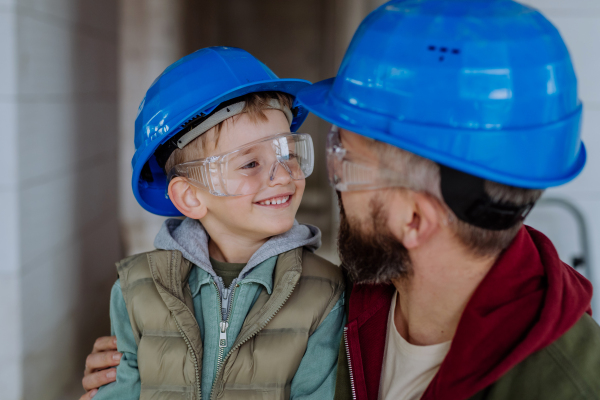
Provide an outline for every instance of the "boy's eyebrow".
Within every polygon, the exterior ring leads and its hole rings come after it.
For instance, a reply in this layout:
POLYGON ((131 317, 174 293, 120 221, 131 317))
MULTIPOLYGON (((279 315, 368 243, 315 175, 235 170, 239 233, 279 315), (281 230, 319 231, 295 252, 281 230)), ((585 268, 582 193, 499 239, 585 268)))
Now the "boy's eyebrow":
POLYGON ((252 145, 242 150, 238 153, 241 156, 246 155, 254 151, 258 148, 263 149, 261 148, 267 147, 268 149, 268 141, 265 141, 265 142, 252 145))
POLYGON ((237 156, 243 156, 248 154, 254 150, 254 146, 250 146, 252 147, 247 148, 243 150, 242 150, 235 155, 237 156))
POLYGON ((246 155, 250 153, 254 150, 254 146, 252 146, 245 149, 238 151, 240 152, 235 153, 233 157, 241 157, 246 155))

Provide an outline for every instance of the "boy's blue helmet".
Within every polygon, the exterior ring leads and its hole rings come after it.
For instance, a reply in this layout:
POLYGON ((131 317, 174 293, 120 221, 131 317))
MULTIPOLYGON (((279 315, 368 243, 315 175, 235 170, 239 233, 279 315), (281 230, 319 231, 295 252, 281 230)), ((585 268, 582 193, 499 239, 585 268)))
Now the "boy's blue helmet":
MULTIPOLYGON (((156 159, 155 153, 157 148, 179 132, 189 122, 210 114, 219 104, 249 93, 269 91, 277 91, 289 94, 295 97, 299 90, 310 85, 308 81, 297 79, 279 79, 268 67, 244 50, 230 47, 212 47, 199 50, 179 60, 167 68, 152 84, 141 103, 135 123, 135 145, 136 151, 132 160, 133 173, 132 186, 135 197, 141 206, 152 213, 167 216, 177 216, 181 215, 166 195, 167 182, 165 172, 156 159)), ((294 116, 291 127, 292 132, 297 131, 309 113, 303 107, 295 104, 293 111, 294 116)))
POLYGON ((578 99, 576 78, 568 51, 557 29, 536 10, 509 0, 393 0, 373 11, 360 25, 349 47, 336 77, 316 84, 302 91, 297 98, 301 104, 320 117, 343 128, 399 147, 457 170, 482 178, 509 185, 535 189, 560 185, 575 178, 584 167, 587 153, 580 137, 582 105, 578 99))

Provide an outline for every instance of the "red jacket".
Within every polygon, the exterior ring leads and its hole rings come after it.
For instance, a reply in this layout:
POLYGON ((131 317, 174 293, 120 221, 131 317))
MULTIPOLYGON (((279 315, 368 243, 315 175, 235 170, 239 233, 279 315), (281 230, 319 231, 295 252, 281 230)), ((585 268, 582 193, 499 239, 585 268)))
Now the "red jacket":
MULTIPOLYGON (((496 381, 504 374, 531 354, 551 344, 572 327, 585 312, 591 313, 590 305, 592 290, 591 283, 570 267, 562 262, 549 239, 539 232, 529 227, 523 227, 510 246, 502 254, 475 291, 463 313, 449 351, 440 368, 423 395, 422 400, 456 400, 469 398, 496 381)), ((348 323, 344 331, 349 358, 351 380, 356 398, 360 400, 374 400, 378 397, 386 337, 388 316, 395 288, 390 285, 355 285, 350 296, 348 323)))

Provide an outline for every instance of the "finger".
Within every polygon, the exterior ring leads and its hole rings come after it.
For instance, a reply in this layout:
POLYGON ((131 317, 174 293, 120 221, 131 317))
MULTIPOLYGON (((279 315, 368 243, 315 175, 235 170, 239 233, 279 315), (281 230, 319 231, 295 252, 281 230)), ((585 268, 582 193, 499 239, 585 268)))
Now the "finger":
POLYGON ((97 339, 96 340, 94 344, 92 353, 94 353, 112 350, 117 350, 117 343, 116 336, 107 336, 105 337, 101 337, 97 339))
POLYGON ((98 390, 96 389, 93 390, 88 392, 81 396, 79 400, 89 400, 95 396, 98 390))
POLYGON ((98 370, 103 370, 115 366, 119 365, 122 355, 121 353, 114 351, 106 351, 99 353, 93 353, 89 355, 86 360, 84 375, 87 375, 98 370))
POLYGON ((99 371, 88 375, 83 378, 82 383, 84 390, 89 391, 95 389, 112 382, 116 380, 116 368, 110 368, 112 369, 99 371))

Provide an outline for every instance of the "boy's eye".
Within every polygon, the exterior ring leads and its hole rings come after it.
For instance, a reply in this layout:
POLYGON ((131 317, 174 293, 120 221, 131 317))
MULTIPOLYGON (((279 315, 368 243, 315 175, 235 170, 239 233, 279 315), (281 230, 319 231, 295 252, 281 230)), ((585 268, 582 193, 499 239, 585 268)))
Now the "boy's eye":
POLYGON ((285 158, 283 159, 290 160, 298 158, 297 154, 290 152, 282 158, 285 158))
POLYGON ((247 169, 256 168, 258 165, 259 164, 255 161, 251 161, 253 162, 248 163, 241 167, 241 169, 247 169))

